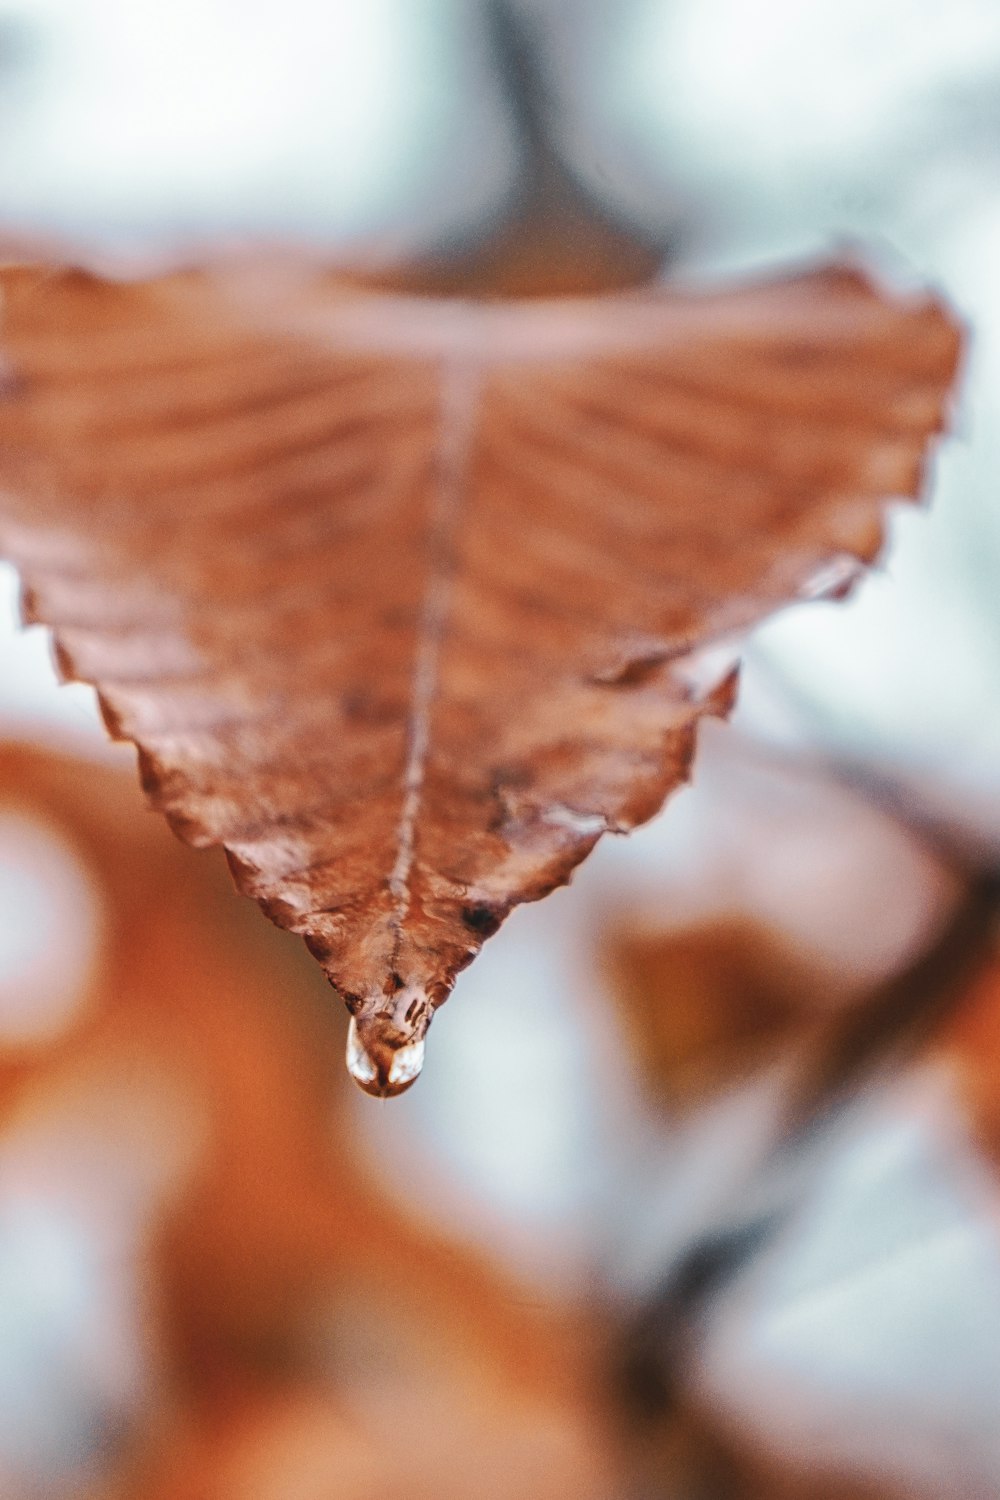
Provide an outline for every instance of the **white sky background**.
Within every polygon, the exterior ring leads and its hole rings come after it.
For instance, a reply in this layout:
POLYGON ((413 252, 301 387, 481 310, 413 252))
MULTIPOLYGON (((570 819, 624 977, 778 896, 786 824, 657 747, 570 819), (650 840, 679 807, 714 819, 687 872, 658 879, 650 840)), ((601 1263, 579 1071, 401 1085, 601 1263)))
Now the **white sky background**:
MULTIPOLYGON (((768 710, 774 666, 809 703, 808 729, 905 776, 929 802, 1000 844, 1000 533, 1000 12, 997 0, 676 0, 516 0, 533 25, 561 107, 566 148, 577 170, 619 207, 674 235, 680 269, 702 272, 827 251, 845 238, 874 244, 883 264, 944 286, 976 330, 958 437, 941 460, 933 512, 900 518, 885 568, 847 605, 794 610, 762 632, 741 712, 743 724, 773 737, 787 732, 768 710)), ((74 235, 122 260, 214 240, 287 234, 329 244, 333 254, 392 253, 478 221, 501 202, 513 179, 509 132, 468 0, 0 0, 0 230, 74 235)), ((594 1064, 571 1038, 574 996, 564 993, 584 910, 563 893, 545 906, 546 962, 538 961, 540 908, 517 917, 489 947, 433 1035, 425 1084, 387 1111, 365 1112, 366 1130, 401 1154, 414 1127, 431 1130, 452 1154, 455 1171, 499 1216, 542 1225, 585 1219, 593 1188, 579 1162, 600 1163, 599 1123, 586 1113, 580 1081, 594 1064)), ((104 742, 86 689, 56 689, 42 634, 14 637, 10 574, 0 577, 0 731, 60 725, 97 752, 104 742)), ((661 827, 606 855, 608 870, 643 861, 669 836, 670 814, 661 827)), ((586 890, 600 888, 602 852, 586 890)))
POLYGON ((8 15, 11 59, 0 158, 0 211, 8 224, 96 235, 105 243, 152 245, 232 234, 300 234, 342 238, 378 231, 409 236, 420 228, 430 191, 445 222, 477 211, 483 191, 481 138, 499 127, 481 78, 476 78, 477 48, 460 0, 365 0, 365 4, 288 0, 279 6, 255 0, 20 0, 0 6, 0 25, 8 15), (445 207, 437 182, 445 152, 453 202, 445 207), (474 83, 481 107, 470 121, 458 118, 474 83))

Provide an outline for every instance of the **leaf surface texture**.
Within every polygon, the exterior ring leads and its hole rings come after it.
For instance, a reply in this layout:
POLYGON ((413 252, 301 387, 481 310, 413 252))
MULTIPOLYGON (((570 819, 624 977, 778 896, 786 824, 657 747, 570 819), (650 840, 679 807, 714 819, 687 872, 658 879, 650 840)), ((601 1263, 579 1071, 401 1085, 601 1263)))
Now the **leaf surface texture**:
POLYGON ((562 884, 604 831, 625 831, 649 818, 686 773, 698 718, 730 705, 733 661, 715 648, 789 600, 842 587, 880 548, 883 501, 919 494, 928 440, 943 427, 961 339, 934 298, 890 296, 854 269, 838 266, 719 292, 644 291, 556 301, 474 302, 367 291, 291 261, 211 267, 137 284, 108 283, 78 270, 4 269, 0 422, 0 546, 22 568, 26 616, 52 625, 63 674, 96 684, 109 729, 137 743, 145 789, 184 839, 225 846, 237 883, 277 924, 301 934, 351 1008, 373 1092, 397 1092, 404 1050, 418 1044, 455 977, 514 905, 562 884))

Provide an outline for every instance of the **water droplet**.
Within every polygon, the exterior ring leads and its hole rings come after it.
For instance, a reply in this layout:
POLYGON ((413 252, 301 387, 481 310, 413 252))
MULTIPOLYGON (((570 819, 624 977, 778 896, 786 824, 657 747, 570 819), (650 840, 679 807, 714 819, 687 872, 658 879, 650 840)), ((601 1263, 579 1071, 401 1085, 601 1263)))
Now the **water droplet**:
POLYGON ((368 1094, 380 1098, 392 1097, 405 1091, 419 1075, 423 1066, 425 1051, 425 1041, 422 1037, 394 1050, 384 1043, 373 1045, 371 1050, 365 1046, 356 1020, 352 1018, 349 1026, 346 1059, 348 1071, 353 1080, 368 1094))

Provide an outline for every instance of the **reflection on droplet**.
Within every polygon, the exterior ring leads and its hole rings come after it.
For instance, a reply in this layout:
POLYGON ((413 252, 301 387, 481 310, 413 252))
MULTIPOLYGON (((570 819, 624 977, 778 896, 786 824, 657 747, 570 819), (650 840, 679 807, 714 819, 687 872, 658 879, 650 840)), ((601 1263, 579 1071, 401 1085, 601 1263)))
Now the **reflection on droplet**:
POLYGON ((377 1082, 378 1071, 374 1062, 362 1044, 355 1019, 352 1017, 349 1025, 346 1057, 347 1069, 354 1081, 367 1092, 372 1084, 377 1082))
POLYGON ((392 1097, 405 1091, 419 1075, 422 1069, 425 1051, 425 1040, 421 1038, 395 1049, 386 1044, 369 1049, 364 1043, 356 1020, 352 1018, 349 1026, 346 1057, 348 1071, 353 1080, 368 1094, 381 1098, 392 1097))
POLYGON ((398 1050, 393 1058, 389 1071, 388 1081, 393 1088, 400 1091, 414 1081, 419 1075, 423 1066, 425 1051, 425 1039, 420 1039, 398 1050))

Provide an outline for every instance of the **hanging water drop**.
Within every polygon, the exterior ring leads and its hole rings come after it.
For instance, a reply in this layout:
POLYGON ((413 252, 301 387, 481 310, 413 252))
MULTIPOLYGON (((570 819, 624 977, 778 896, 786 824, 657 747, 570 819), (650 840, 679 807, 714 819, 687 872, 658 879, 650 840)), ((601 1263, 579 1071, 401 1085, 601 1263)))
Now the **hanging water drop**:
POLYGON ((415 1081, 422 1069, 425 1052, 425 1041, 423 1037, 393 1049, 382 1041, 366 1046, 356 1020, 352 1016, 348 1032, 346 1061, 349 1074, 362 1090, 375 1097, 386 1098, 401 1094, 415 1081))

